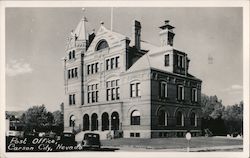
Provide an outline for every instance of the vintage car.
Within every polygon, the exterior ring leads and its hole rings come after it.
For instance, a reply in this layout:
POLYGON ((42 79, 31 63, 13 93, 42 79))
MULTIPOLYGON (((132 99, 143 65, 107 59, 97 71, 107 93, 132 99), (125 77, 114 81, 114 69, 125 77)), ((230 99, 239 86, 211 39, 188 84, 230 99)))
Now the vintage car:
POLYGON ((85 133, 82 141, 82 146, 85 148, 99 148, 101 147, 100 138, 99 134, 93 133, 85 133))
POLYGON ((63 132, 60 137, 59 143, 60 143, 66 146, 76 146, 77 144, 77 142, 75 140, 75 134, 71 132, 63 132))

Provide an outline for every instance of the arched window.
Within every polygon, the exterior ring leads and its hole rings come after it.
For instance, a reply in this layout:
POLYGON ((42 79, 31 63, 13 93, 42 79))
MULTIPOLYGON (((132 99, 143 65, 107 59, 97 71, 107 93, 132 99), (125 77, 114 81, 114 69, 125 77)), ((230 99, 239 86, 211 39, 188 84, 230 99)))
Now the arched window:
POLYGON ((134 110, 131 114, 131 125, 140 125, 140 112, 138 110, 134 110))
POLYGON ((75 119, 76 119, 74 115, 71 115, 69 119, 69 125, 70 127, 74 127, 75 125, 75 119))
POLYGON ((160 110, 158 113, 158 124, 162 126, 167 126, 168 122, 168 115, 164 110, 160 110))
POLYGON ((197 117, 195 113, 193 111, 190 116, 190 124, 193 126, 197 126, 197 117))
POLYGON ((83 131, 89 130, 90 129, 89 126, 89 115, 87 114, 86 113, 83 117, 83 131))
POLYGON ((178 111, 176 117, 176 124, 180 126, 184 126, 184 117, 181 111, 178 111))
POLYGON ((106 40, 102 40, 99 42, 98 43, 96 47, 96 51, 98 51, 105 48, 108 48, 109 46, 106 40))
POLYGON ((104 112, 102 115, 102 131, 107 130, 109 130, 109 116, 107 112, 104 112))
POLYGON ((92 131, 97 130, 98 130, 98 117, 96 113, 94 113, 93 115, 92 113, 91 120, 91 129, 92 131))

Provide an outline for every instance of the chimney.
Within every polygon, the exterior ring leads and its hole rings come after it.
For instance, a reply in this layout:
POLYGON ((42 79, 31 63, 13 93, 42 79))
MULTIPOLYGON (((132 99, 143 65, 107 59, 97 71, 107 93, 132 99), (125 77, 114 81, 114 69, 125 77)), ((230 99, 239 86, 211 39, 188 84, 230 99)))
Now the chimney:
POLYGON ((132 33, 132 39, 134 42, 135 49, 136 47, 138 51, 139 50, 141 49, 141 42, 140 44, 141 38, 141 25, 139 21, 135 20, 134 21, 132 33))

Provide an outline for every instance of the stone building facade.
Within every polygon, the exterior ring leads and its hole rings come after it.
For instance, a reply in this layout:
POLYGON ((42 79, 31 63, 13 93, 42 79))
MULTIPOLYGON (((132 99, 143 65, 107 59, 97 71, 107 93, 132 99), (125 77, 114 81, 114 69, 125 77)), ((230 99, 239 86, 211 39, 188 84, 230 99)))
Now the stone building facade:
POLYGON ((177 50, 173 45, 175 33, 173 31, 174 27, 169 24, 169 21, 165 21, 164 25, 160 27, 160 31, 159 36, 161 43, 157 46, 141 40, 141 24, 137 21, 133 21, 133 32, 131 38, 116 32, 108 30, 102 22, 99 30, 95 33, 87 33, 85 26, 87 18, 83 17, 73 32, 72 30, 66 49, 66 55, 63 59, 64 65, 65 96, 64 119, 64 124, 65 130, 73 130, 79 134, 88 131, 100 133, 101 137, 108 138, 108 136, 129 138, 133 137, 144 138, 167 137, 176 137, 183 136, 189 129, 193 135, 200 135, 201 131, 201 122, 200 118, 201 110, 200 104, 201 96, 201 80, 193 76, 188 72, 190 60, 185 52, 177 50))

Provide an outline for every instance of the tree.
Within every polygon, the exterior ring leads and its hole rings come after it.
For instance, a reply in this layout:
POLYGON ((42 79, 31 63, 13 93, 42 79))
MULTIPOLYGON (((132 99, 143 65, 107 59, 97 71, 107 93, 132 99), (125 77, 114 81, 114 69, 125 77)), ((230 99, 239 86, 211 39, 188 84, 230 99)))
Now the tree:
POLYGON ((63 119, 63 115, 61 111, 57 110, 58 111, 55 111, 51 114, 53 114, 53 119, 54 117, 53 123, 54 131, 57 133, 59 133, 63 131, 64 125, 63 119))
POLYGON ((201 99, 202 114, 202 118, 207 119, 208 119, 208 120, 212 118, 215 119, 220 118, 222 116, 222 112, 224 107, 223 108, 222 102, 220 99, 219 101, 216 95, 212 96, 208 96, 204 94, 202 94, 201 99))
POLYGON ((215 135, 224 135, 226 134, 225 123, 224 125, 224 120, 222 120, 222 116, 224 108, 224 107, 222 104, 222 100, 219 100, 217 96, 216 95, 212 96, 208 96, 204 94, 202 94, 201 99, 202 117, 202 129, 210 129, 213 133, 215 135))
POLYGON ((223 117, 222 117, 225 121, 226 126, 227 128, 227 132, 230 133, 242 133, 243 131, 243 102, 242 100, 239 104, 235 104, 230 106, 227 106, 223 112, 223 117))
POLYGON ((34 106, 28 109, 22 116, 21 121, 26 125, 25 129, 29 131, 35 129, 36 131, 45 130, 49 130, 51 128, 53 121, 53 117, 52 113, 47 111, 44 105, 40 105, 42 106, 34 106))

